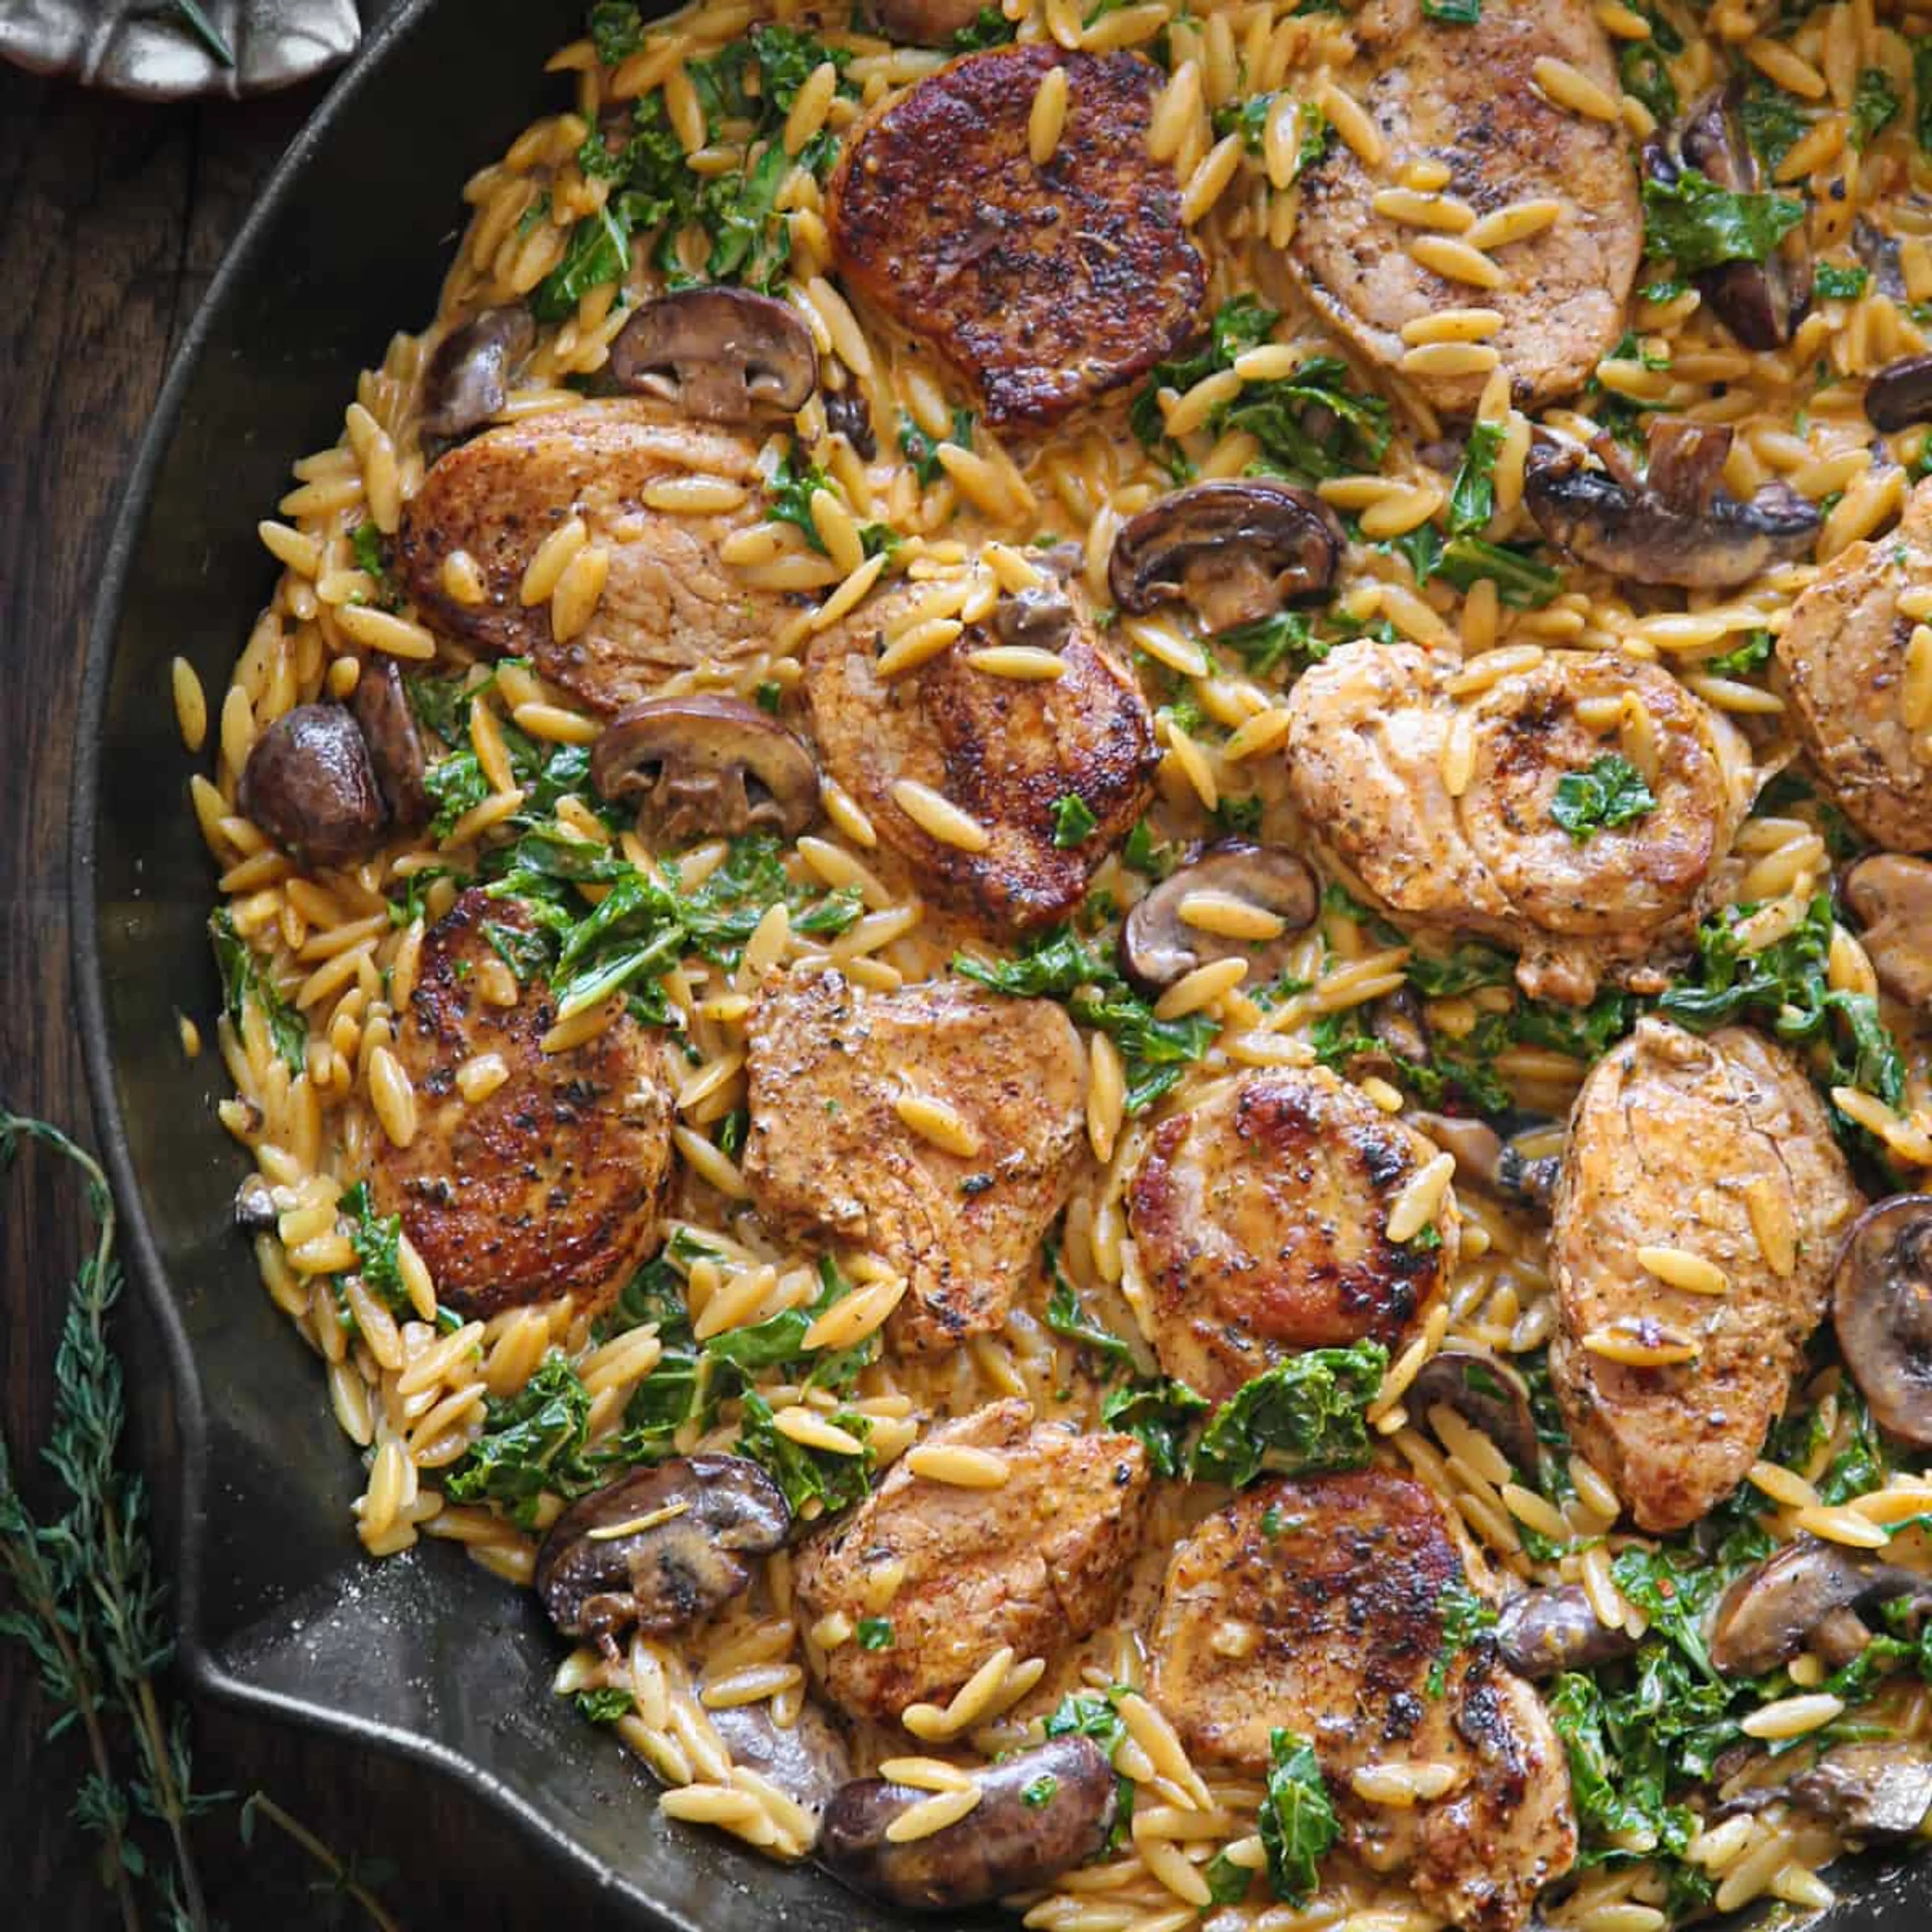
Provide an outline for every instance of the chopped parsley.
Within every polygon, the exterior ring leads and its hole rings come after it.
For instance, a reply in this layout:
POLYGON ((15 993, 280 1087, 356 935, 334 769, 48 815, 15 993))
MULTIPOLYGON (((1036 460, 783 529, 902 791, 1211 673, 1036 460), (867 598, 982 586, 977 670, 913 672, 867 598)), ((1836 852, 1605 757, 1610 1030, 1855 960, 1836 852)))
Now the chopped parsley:
POLYGON ((621 1687, 610 1686, 578 1692, 574 1700, 578 1713, 595 1724, 614 1724, 635 1708, 635 1702, 632 1691, 621 1687))
POLYGON ((877 1617, 860 1618, 856 1627, 856 1639, 861 1648, 874 1653, 892 1648, 894 1642, 893 1625, 889 1619, 877 1617))
POLYGON ((1816 295, 1822 299, 1853 300, 1862 296, 1870 280, 1869 272, 1862 266, 1828 262, 1819 264, 1814 272, 1814 286, 1816 295))
POLYGON ((1857 78, 1852 110, 1852 146, 1862 151, 1898 117, 1903 104, 1884 69, 1873 66, 1862 70, 1857 78))
POLYGON ((1774 640, 1769 630, 1760 628, 1747 633, 1743 641, 1730 650, 1705 661, 1701 668, 1706 674, 1732 678, 1745 676, 1762 668, 1772 656, 1774 640))
POLYGON ((1055 1776, 1049 1773, 1042 1774, 1031 1780, 1022 1788, 1020 1796, 1023 1806, 1031 1810, 1042 1809, 1051 1804, 1058 1794, 1060 1783, 1055 1776))
POLYGON ((1054 823, 1052 843, 1057 849, 1068 850, 1078 846, 1096 830, 1098 820, 1084 800, 1076 794, 1069 793, 1058 799, 1052 808, 1054 823))
POLYGON ((1642 818, 1654 808, 1657 800, 1637 769, 1618 753, 1608 753, 1597 758, 1585 771, 1566 772, 1558 782, 1550 808, 1550 817, 1579 844, 1586 842, 1598 830, 1618 828, 1642 818))

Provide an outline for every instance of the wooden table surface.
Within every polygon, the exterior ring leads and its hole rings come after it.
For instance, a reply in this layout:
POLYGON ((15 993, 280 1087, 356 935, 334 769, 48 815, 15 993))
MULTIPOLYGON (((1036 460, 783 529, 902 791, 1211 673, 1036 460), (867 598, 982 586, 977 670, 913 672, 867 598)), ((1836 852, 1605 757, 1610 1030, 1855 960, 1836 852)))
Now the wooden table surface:
MULTIPOLYGON (((153 106, 118 101, 0 68, 0 1097, 91 1138, 91 1117, 73 1016, 67 860, 70 742, 88 614, 122 484, 172 350, 262 178, 322 94, 321 83, 245 104, 153 106)), ((205 1790, 266 1790, 339 1852, 394 1863, 380 1896, 410 1932, 458 1924, 470 1932, 568 1925, 572 1932, 615 1932, 620 1922, 582 1883, 553 1872, 500 1814, 428 1772, 211 1706, 194 1708, 196 1778, 205 1790)), ((34 1932, 73 1932, 120 1924, 95 1872, 95 1841, 68 1816, 83 1760, 75 1738, 44 1738, 54 1713, 18 1647, 0 1642, 0 1922, 34 1932)), ((0 1276, 7 1298, 0 1336, 0 1410, 19 1464, 45 1436, 56 1326, 80 1244, 71 1192, 51 1188, 52 1162, 31 1160, 0 1194, 0 1276)), ((196 1840, 214 1912, 234 1932, 362 1924, 357 1910, 310 1888, 315 1868, 266 1827, 244 1850, 229 1804, 200 1824, 196 1840)), ((30 1502, 47 1498, 40 1470, 21 1468, 30 1502)))

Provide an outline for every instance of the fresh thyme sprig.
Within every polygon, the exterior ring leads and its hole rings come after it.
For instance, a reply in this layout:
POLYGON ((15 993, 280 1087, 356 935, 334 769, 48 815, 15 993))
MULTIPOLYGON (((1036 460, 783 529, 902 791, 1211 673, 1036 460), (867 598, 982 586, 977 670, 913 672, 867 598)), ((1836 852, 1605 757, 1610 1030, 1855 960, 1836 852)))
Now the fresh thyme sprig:
MULTIPOLYGON (((142 1881, 156 1892, 168 1932, 213 1932, 190 1834, 190 1820, 232 1796, 194 1790, 187 1709, 166 1716, 157 1680, 173 1652, 163 1588, 154 1574, 144 1484, 122 1465, 121 1449, 126 1416, 124 1372, 108 1339, 108 1318, 123 1285, 115 1253, 117 1217, 107 1178, 94 1158, 56 1127, 0 1108, 0 1178, 8 1172, 23 1140, 39 1142, 80 1169, 95 1238, 72 1284, 56 1359, 53 1424, 43 1455, 59 1477, 68 1501, 53 1522, 38 1522, 20 1492, 5 1442, 0 1438, 0 1565, 18 1603, 0 1617, 0 1635, 19 1640, 34 1658, 45 1691, 58 1710, 50 1737, 78 1724, 86 1741, 90 1764, 77 1791, 74 1815, 101 1840, 104 1880, 114 1894, 124 1932, 141 1932, 142 1881), (135 1830, 140 1818, 164 1827, 171 1857, 159 1870, 151 1865, 135 1830), (133 1772, 124 1779, 117 1768, 113 1742, 124 1732, 132 1753, 133 1772)), ((385 1932, 398 1932, 359 1875, 279 1807, 258 1792, 242 1810, 244 1840, 259 1811, 302 1846, 385 1932)))

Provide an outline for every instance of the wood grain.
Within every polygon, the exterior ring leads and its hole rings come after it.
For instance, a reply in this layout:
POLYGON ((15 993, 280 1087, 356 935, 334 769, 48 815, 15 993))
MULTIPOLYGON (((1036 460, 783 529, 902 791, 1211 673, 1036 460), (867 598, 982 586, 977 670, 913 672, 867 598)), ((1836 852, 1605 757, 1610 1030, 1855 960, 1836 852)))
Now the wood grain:
MULTIPOLYGON (((130 105, 0 68, 0 1096, 88 1136, 92 1127, 73 1015, 68 910, 68 776, 81 658, 98 574, 124 476, 176 341, 262 178, 322 93, 318 86, 239 106, 130 105)), ((381 1896, 411 1932, 460 1924, 468 1932, 521 1932, 566 1924, 578 1932, 626 1925, 589 1885, 557 1875, 495 1811, 430 1773, 296 1731, 200 1706, 195 1708, 198 1778, 207 1790, 266 1790, 340 1852, 392 1861, 399 1869, 381 1896)), ((53 1712, 17 1647, 0 1645, 0 1839, 9 1887, 0 1921, 43 1932, 88 1932, 116 1922, 94 1869, 94 1843, 68 1816, 82 1762, 74 1738, 44 1739, 53 1712)), ((14 1448, 44 1439, 49 1378, 64 1287, 80 1252, 75 1198, 51 1163, 29 1158, 0 1196, 0 1270, 8 1318, 0 1324, 0 1412, 14 1448)), ((314 1868, 268 1828, 244 1850, 230 1803, 205 1819, 196 1836, 214 1911, 232 1928, 348 1927, 363 1922, 342 1899, 313 1892, 314 1868)), ((136 1376, 142 1352, 138 1322, 123 1318, 124 1350, 136 1376)), ((50 1501, 40 1470, 21 1470, 30 1498, 50 1501)))

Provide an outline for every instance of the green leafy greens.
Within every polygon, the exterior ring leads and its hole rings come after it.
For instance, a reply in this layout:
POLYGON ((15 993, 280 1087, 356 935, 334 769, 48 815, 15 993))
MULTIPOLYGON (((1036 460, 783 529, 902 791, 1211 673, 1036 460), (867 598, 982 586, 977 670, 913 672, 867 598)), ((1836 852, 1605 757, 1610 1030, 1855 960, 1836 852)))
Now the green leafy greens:
POLYGON ((1616 829, 1645 817, 1656 806, 1656 797, 1636 768, 1618 753, 1600 755, 1584 771, 1565 772, 1558 780, 1550 807, 1550 817, 1580 845, 1599 830, 1616 829))
POLYGON ((1223 1406, 1204 1430, 1192 1459, 1193 1473, 1201 1478, 1240 1487, 1263 1473, 1295 1474, 1360 1468, 1370 1460, 1366 1411, 1376 1394, 1388 1366, 1387 1351, 1378 1342, 1364 1341, 1342 1348, 1316 1348, 1289 1357, 1247 1383, 1223 1406))
POLYGON ((1127 1112, 1142 1113, 1180 1082, 1186 1066, 1204 1054, 1216 1033, 1216 1022, 1204 1013, 1168 1021, 1156 1018, 1151 1005, 1133 991, 1112 955, 1088 944, 1070 927, 1059 926, 1032 938, 1016 957, 990 962, 962 953, 954 956, 953 970, 996 992, 1022 998, 1049 997, 1060 1000, 1075 1020, 1106 1033, 1119 1049, 1125 1064, 1127 1112))
POLYGON ((230 1021, 238 1029, 242 1025, 245 1007, 252 1004, 261 1014, 275 1051, 292 1071, 300 1072, 306 1065, 308 1028, 305 1018, 282 997, 263 962, 236 928, 231 910, 224 906, 211 916, 208 930, 222 986, 224 1005, 230 1021))
POLYGON ((1785 236, 1804 219, 1802 201, 1771 194, 1741 193, 1723 188, 1696 169, 1685 169, 1672 181, 1647 178, 1642 186, 1648 250, 1652 255, 1673 260, 1680 270, 1689 274, 1736 261, 1762 262, 1776 250, 1785 236))
POLYGON ((1258 1824, 1270 1888, 1276 1898, 1298 1907, 1306 1904, 1318 1886, 1318 1862, 1336 1843, 1340 1829, 1334 1806, 1310 1742, 1292 1730, 1275 1727, 1270 1733, 1270 1761, 1258 1824))

